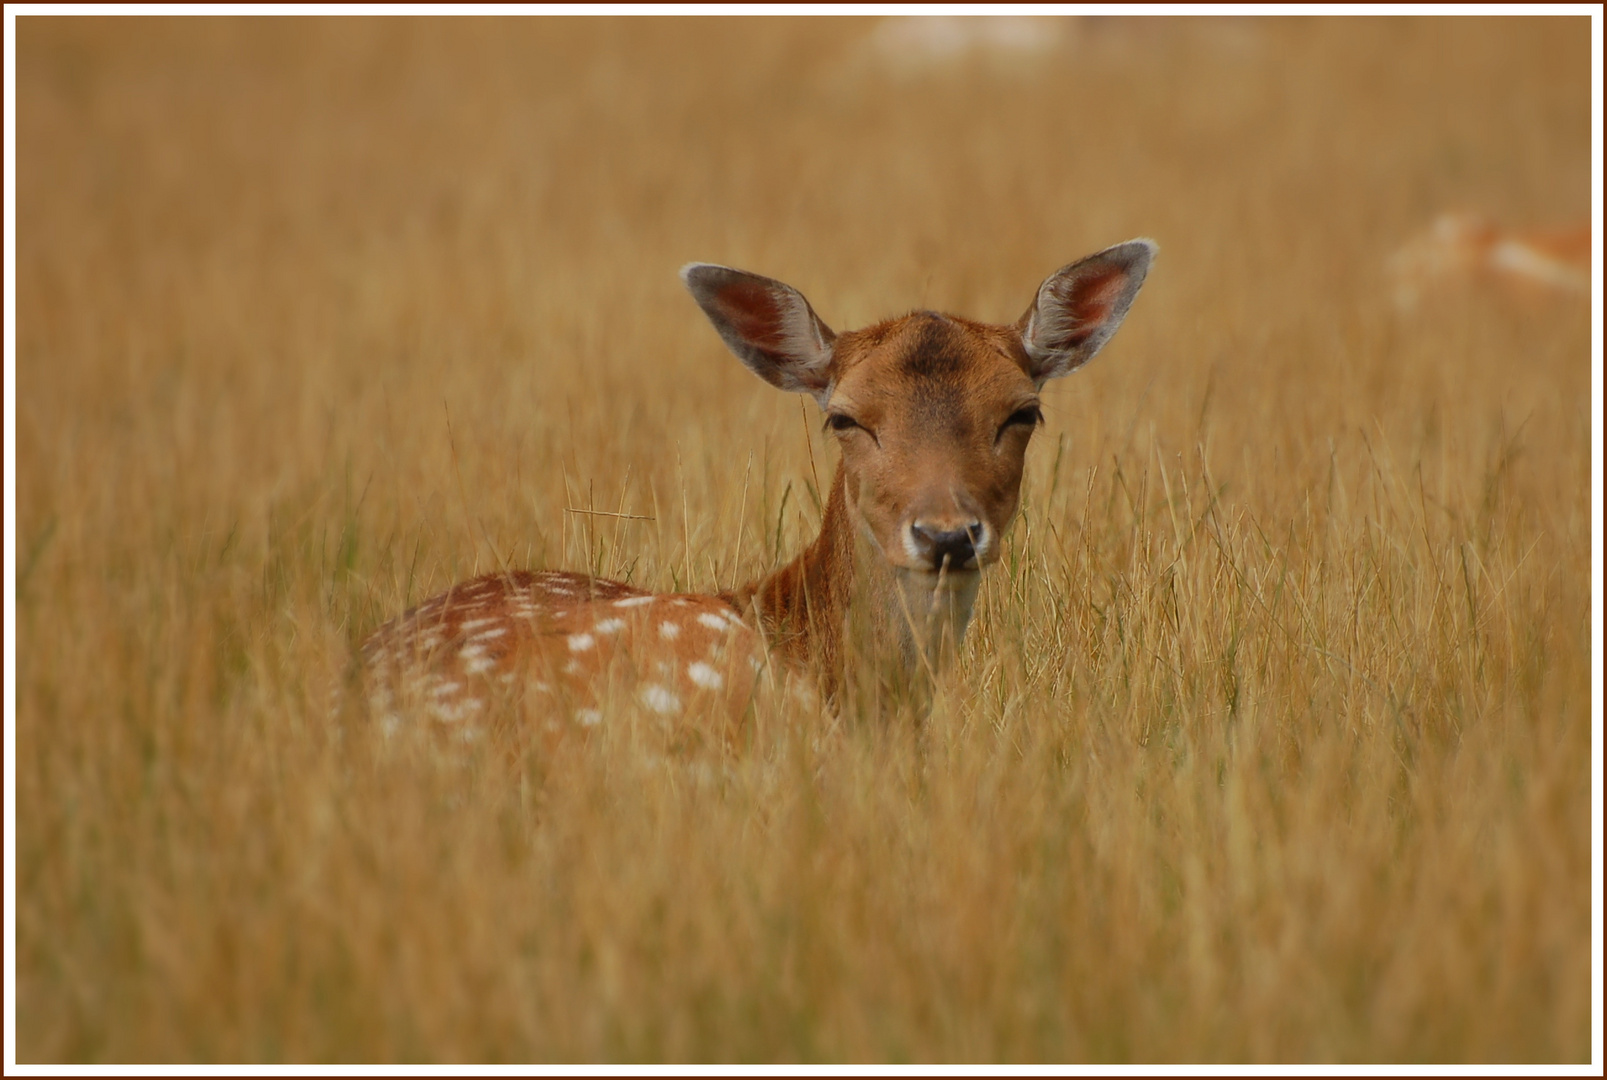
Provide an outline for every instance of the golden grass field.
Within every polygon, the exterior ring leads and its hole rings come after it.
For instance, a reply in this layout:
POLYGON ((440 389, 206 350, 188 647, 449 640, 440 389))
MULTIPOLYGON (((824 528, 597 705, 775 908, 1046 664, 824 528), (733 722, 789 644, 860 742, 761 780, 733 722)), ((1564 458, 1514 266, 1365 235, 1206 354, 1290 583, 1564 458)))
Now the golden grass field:
POLYGON ((1591 1055, 1590 348, 1588 303, 1452 283, 1410 314, 1389 303, 1384 260, 1442 211, 1469 207, 1516 226, 1564 224, 1590 212, 1588 19, 1080 22, 1043 55, 896 65, 870 50, 870 19, 159 20, 18 19, 16 968, 18 1061, 1583 1062, 1591 1055), (921 306, 1009 322, 1056 266, 1139 234, 1162 251, 1125 327, 1094 365, 1049 389, 1006 559, 987 577, 970 637, 928 718, 756 714, 743 741, 663 753, 628 708, 550 755, 390 742, 326 705, 369 631, 452 581, 500 566, 587 569, 652 587, 713 589, 769 571, 808 542, 835 454, 814 405, 764 386, 729 355, 675 277, 686 260, 721 261, 789 281, 839 330, 921 306))

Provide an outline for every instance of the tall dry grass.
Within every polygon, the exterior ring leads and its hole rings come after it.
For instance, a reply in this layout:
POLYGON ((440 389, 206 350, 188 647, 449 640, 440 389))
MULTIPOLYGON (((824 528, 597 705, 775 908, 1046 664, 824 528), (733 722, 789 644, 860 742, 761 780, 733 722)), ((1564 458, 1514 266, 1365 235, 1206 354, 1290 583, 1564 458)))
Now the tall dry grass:
POLYGON ((865 50, 870 23, 817 20, 229 21, 23 18, 18 23, 17 1055, 21 1061, 333 1061, 1582 1061, 1590 1057, 1589 326, 1584 305, 1450 289, 1408 318, 1387 307, 1383 259, 1438 211, 1465 205, 1520 225, 1567 221, 1589 206, 1588 21, 1580 19, 1087 23, 1039 58, 890 71, 865 50), (1092 368, 1052 387, 1006 559, 989 580, 960 667, 925 723, 762 715, 744 746, 664 760, 642 752, 628 710, 554 758, 415 754, 328 721, 324 697, 366 632, 430 592, 495 565, 585 568, 658 588, 710 588, 767 571, 808 540, 833 458, 815 417, 740 370, 674 279, 687 259, 722 261, 788 279, 837 327, 924 305, 1005 321, 1061 263, 1134 234, 1157 237, 1163 253, 1125 329, 1092 368), (651 521, 580 516, 572 507, 623 510, 651 521))

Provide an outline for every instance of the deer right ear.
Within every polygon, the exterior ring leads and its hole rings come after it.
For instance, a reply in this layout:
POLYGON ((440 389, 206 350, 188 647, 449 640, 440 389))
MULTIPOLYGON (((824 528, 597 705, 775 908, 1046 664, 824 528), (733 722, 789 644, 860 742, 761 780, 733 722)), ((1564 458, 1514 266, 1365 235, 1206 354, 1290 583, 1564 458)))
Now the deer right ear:
POLYGON ((681 279, 733 353, 753 372, 779 389, 810 394, 824 407, 830 388, 829 369, 835 335, 815 314, 800 292, 778 281, 720 265, 692 263, 680 269, 681 279))

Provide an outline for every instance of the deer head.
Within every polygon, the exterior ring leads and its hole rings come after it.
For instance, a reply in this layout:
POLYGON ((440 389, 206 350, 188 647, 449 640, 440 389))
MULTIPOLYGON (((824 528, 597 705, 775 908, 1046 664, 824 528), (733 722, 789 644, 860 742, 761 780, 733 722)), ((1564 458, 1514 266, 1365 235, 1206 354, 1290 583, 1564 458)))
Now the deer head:
POLYGON ((1077 370, 1098 352, 1119 327, 1145 278, 1157 245, 1143 238, 1117 245, 1060 269, 1042 282, 1026 312, 1012 325, 991 325, 923 310, 840 335, 827 327, 800 292, 779 281, 718 265, 689 264, 680 276, 729 348, 755 374, 780 389, 813 396, 842 451, 837 481, 847 522, 833 524, 829 508, 819 547, 829 556, 834 526, 852 531, 853 577, 883 614, 907 659, 934 655, 944 639, 957 644, 968 622, 981 571, 1000 558, 1001 538, 1017 512, 1025 451, 1042 417, 1039 393, 1045 382, 1077 370))

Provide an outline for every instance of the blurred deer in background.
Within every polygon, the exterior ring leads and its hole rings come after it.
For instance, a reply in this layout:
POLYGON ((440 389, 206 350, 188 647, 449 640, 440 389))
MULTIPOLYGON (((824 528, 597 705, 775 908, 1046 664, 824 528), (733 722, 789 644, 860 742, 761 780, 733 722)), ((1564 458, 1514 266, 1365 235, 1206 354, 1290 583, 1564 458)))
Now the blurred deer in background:
POLYGON ((557 732, 564 714, 585 727, 600 722, 613 695, 627 695, 653 714, 740 717, 758 685, 777 681, 841 707, 848 689, 928 677, 948 664, 969 623, 982 571, 1000 557, 1002 537, 1017 511, 1026 447, 1042 419, 1039 390, 1089 361, 1117 331, 1144 280, 1157 247, 1143 239, 1122 243, 1063 268, 1043 281, 1026 313, 1012 325, 990 325, 923 310, 840 335, 829 329, 799 292, 780 282, 723 266, 690 263, 680 276, 728 346, 753 373, 782 390, 810 395, 842 448, 818 537, 798 558, 762 580, 719 594, 658 594, 577 573, 514 571, 487 575, 453 587, 380 628, 361 645, 371 707, 388 730, 416 711, 472 736, 496 693, 515 695, 557 732))
POLYGON ((1476 215, 1458 213, 1441 215, 1426 232, 1402 247, 1390 258, 1388 266, 1398 309, 1412 311, 1427 294, 1452 282, 1483 281, 1530 292, 1587 295, 1590 289, 1592 234, 1588 220, 1567 228, 1523 231, 1504 229, 1476 215))

